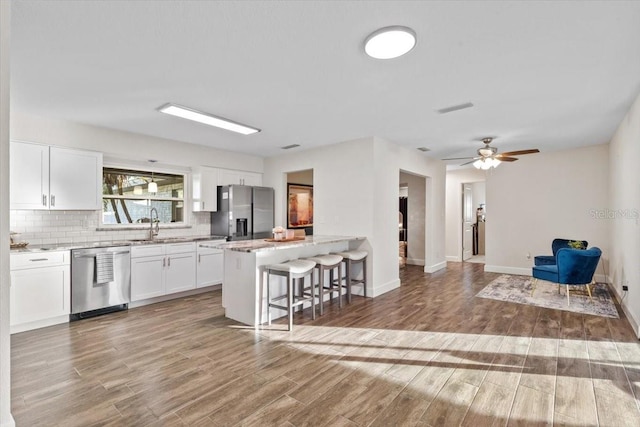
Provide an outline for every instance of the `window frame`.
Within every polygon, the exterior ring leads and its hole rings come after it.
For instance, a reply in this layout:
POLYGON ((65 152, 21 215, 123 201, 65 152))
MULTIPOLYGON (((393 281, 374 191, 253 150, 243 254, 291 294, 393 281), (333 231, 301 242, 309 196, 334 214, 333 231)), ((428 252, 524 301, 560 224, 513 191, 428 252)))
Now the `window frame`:
MULTIPOLYGON (((112 195, 101 194, 101 205, 106 200, 116 199, 150 201, 162 201, 169 202, 174 201, 183 203, 183 221, 172 223, 159 223, 160 229, 183 228, 191 228, 192 205, 191 198, 191 174, 188 170, 175 168, 169 168, 165 167, 161 168, 151 167, 135 163, 132 164, 104 162, 101 174, 101 189, 104 182, 104 175, 105 169, 119 169, 134 172, 177 175, 183 177, 183 198, 175 198, 159 196, 141 195, 120 195, 116 194, 112 195)), ((149 228, 149 223, 122 223, 118 224, 104 223, 104 206, 99 211, 99 226, 98 231, 105 230, 145 230, 149 228)))

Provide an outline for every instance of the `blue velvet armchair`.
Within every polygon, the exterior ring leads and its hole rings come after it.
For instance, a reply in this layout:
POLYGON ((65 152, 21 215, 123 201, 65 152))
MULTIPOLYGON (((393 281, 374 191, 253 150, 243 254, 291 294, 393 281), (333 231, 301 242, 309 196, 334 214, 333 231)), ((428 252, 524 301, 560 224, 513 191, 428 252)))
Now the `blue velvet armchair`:
MULTIPOLYGON (((556 255, 559 249, 564 248, 570 248, 569 243, 572 240, 564 239, 557 238, 552 241, 552 251, 553 255, 542 255, 534 257, 534 263, 536 266, 545 265, 556 265, 556 255)), ((584 249, 588 247, 588 241, 581 241, 584 249)))
POLYGON ((560 290, 560 284, 566 286, 567 304, 569 306, 569 285, 585 285, 590 298, 592 298, 589 285, 593 283, 593 277, 602 253, 599 248, 594 247, 587 250, 564 248, 559 249, 556 254, 557 265, 538 265, 533 267, 532 274, 534 278, 531 295, 534 294, 538 279, 556 283, 558 284, 558 290, 560 290))

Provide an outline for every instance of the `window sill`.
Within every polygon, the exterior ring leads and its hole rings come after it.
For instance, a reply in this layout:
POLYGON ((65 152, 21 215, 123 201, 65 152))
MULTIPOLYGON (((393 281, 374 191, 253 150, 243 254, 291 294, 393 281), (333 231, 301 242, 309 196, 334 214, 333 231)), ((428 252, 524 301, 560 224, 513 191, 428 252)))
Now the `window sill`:
MULTIPOLYGON (((150 228, 149 222, 145 224, 135 225, 132 224, 128 225, 103 225, 97 228, 96 231, 134 231, 149 230, 150 228)), ((182 223, 180 224, 160 224, 160 230, 167 229, 191 229, 193 226, 186 224, 182 223)))

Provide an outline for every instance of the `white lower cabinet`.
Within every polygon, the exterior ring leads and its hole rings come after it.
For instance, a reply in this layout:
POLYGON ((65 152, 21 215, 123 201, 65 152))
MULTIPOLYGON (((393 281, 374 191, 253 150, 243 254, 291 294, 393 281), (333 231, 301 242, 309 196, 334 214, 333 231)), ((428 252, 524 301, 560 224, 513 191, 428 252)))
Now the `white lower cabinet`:
POLYGON ((197 278, 196 287, 203 287, 222 283, 223 279, 224 258, 224 252, 223 250, 210 247, 216 244, 223 243, 225 240, 220 240, 216 241, 211 241, 199 242, 197 245, 197 278))
POLYGON ((196 288, 196 248, 194 242, 162 245, 149 245, 135 246, 131 248, 131 301, 138 301, 174 293, 196 288))
POLYGON ((11 278, 10 295, 10 324, 12 333, 19 332, 60 323, 66 322, 70 313, 70 251, 52 251, 46 252, 12 253, 10 260, 10 274, 11 278))

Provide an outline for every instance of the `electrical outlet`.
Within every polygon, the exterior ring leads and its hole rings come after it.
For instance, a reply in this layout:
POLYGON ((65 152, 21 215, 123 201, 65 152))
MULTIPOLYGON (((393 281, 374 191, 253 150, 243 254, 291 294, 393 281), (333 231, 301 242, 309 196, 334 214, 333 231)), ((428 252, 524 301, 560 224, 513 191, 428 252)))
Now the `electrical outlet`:
POLYGON ((623 285, 622 288, 623 291, 628 291, 628 287, 627 285, 623 285))
POLYGON ((529 251, 526 255, 527 260, 528 259, 531 259, 531 255, 529 251))

